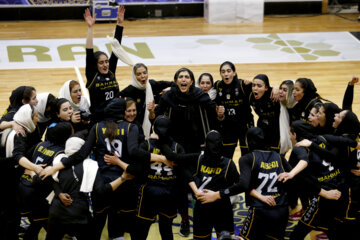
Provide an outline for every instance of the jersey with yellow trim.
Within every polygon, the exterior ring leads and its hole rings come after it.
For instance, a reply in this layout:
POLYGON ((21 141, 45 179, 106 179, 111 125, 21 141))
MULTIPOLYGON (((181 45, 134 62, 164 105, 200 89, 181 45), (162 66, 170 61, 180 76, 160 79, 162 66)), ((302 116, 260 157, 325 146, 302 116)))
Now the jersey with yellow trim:
POLYGON ((106 120, 96 124, 96 147, 94 151, 95 158, 98 163, 100 171, 105 183, 110 182, 114 180, 122 174, 123 170, 119 166, 113 165, 108 165, 104 160, 104 155, 106 154, 111 155, 115 154, 124 162, 130 163, 129 155, 127 149, 127 138, 131 124, 126 121, 119 121, 116 123, 118 127, 117 134, 116 138, 110 142, 108 138, 105 136, 106 126, 106 120))
POLYGON ((230 187, 236 180, 239 176, 234 163, 231 159, 224 157, 219 158, 221 159, 209 159, 204 157, 204 154, 201 154, 198 159, 197 168, 194 178, 196 185, 199 190, 208 189, 213 191, 217 191, 224 188, 230 187))
POLYGON ((239 79, 234 79, 231 84, 227 85, 224 81, 218 81, 214 84, 217 91, 217 95, 216 96, 215 101, 217 105, 221 105, 225 107, 225 120, 232 122, 238 122, 253 123, 253 117, 249 103, 248 98, 251 91, 251 84, 245 85, 243 80, 239 79))
MULTIPOLYGON (((307 168, 309 173, 310 178, 320 183, 322 188, 326 190, 339 189, 344 183, 344 175, 343 171, 336 162, 332 163, 326 159, 323 158, 319 155, 313 151, 310 151, 309 156, 309 164, 307 168)), ((325 138, 319 136, 312 140, 313 143, 319 145, 320 148, 329 149, 330 147, 325 138)))
MULTIPOLYGON (((172 187, 175 185, 175 181, 177 177, 177 173, 176 169, 172 168, 161 162, 151 162, 150 164, 150 168, 147 175, 147 183, 150 185, 163 186, 172 187)), ((158 140, 154 139, 150 139, 148 142, 148 151, 151 153, 155 154, 162 155, 161 151, 158 145, 158 140)), ((178 147, 179 145, 175 142, 173 142, 171 148, 174 153, 177 153, 178 147)))
MULTIPOLYGON (((287 205, 287 194, 282 183, 278 181, 278 175, 285 171, 282 163, 281 156, 277 153, 273 151, 264 151, 256 150, 251 153, 253 156, 253 164, 251 174, 250 186, 249 191, 253 189, 265 196, 274 196, 277 206, 282 206, 287 205)), ((248 206, 259 207, 268 207, 268 205, 257 199, 251 196, 247 192, 246 198, 246 202, 248 206)))
POLYGON ((33 153, 32 160, 32 162, 38 165, 41 164, 52 165, 53 159, 58 155, 62 153, 64 153, 64 147, 62 146, 55 145, 48 141, 44 141, 46 142, 39 143, 36 147, 33 153))

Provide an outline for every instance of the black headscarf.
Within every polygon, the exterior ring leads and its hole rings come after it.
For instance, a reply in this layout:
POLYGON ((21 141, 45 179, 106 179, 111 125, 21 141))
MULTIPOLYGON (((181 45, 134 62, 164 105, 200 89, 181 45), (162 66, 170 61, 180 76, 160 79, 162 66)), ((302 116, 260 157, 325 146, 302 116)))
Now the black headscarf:
POLYGON ((115 120, 115 121, 119 120, 123 120, 126 108, 126 103, 124 99, 119 98, 115 98, 111 100, 105 108, 104 111, 105 116, 105 120, 115 120))
POLYGON ((312 139, 317 136, 314 135, 315 129, 311 124, 305 122, 300 120, 297 120, 293 122, 291 126, 291 131, 295 133, 296 135, 297 141, 300 141, 304 139, 312 139))
POLYGON ((73 129, 72 125, 68 122, 61 122, 57 123, 54 123, 49 126, 47 130, 46 137, 47 141, 49 141, 55 145, 64 146, 67 139, 72 135, 73 129))
POLYGON ((215 160, 215 161, 220 159, 223 145, 222 138, 219 132, 212 130, 206 136, 205 142, 205 146, 204 157, 210 160, 215 160))
POLYGON ((250 151, 259 150, 263 150, 266 148, 263 130, 261 128, 255 127, 253 127, 249 129, 246 134, 247 143, 249 150, 250 151))
POLYGON ((268 75, 263 74, 259 74, 255 76, 254 79, 258 79, 263 81, 264 82, 266 87, 268 88, 270 87, 269 80, 267 76, 268 75))
POLYGON ((9 98, 10 104, 8 109, 12 108, 16 109, 20 108, 23 104, 22 101, 24 92, 26 88, 26 86, 20 86, 12 91, 11 96, 9 98))
POLYGON ((336 114, 341 112, 341 110, 336 104, 332 103, 327 103, 323 104, 323 106, 325 111, 326 121, 326 122, 322 132, 329 134, 333 134, 334 132, 333 124, 335 115, 336 114))
POLYGON ((171 122, 167 116, 162 115, 160 116, 159 116, 155 119, 153 127, 154 132, 157 134, 161 143, 171 143, 172 141, 169 135, 169 131, 171 122))
POLYGON ((358 119, 356 115, 352 111, 348 110, 345 115, 341 122, 337 128, 336 131, 336 135, 349 134, 352 139, 355 140, 358 135, 360 131, 360 124, 358 119))

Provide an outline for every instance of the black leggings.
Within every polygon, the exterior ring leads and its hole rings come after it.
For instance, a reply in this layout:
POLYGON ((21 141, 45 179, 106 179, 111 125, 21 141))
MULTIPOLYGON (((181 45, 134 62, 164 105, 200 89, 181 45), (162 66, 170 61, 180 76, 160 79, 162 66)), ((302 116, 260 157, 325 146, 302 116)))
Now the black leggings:
MULTIPOLYGON (((172 218, 169 218, 159 214, 159 229, 162 240, 173 240, 172 224, 173 220, 172 218)), ((142 219, 137 217, 136 222, 137 229, 136 231, 132 237, 133 240, 146 240, 148 235, 149 230, 152 223, 151 221, 142 219)))

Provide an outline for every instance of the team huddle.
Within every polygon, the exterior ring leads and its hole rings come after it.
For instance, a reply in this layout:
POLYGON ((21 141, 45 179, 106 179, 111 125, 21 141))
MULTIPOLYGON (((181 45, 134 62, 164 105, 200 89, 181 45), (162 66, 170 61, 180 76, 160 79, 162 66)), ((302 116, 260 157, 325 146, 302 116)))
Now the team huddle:
POLYGON ((312 80, 308 78, 283 81, 279 87, 272 87, 266 74, 257 74, 252 81, 238 78, 234 63, 226 61, 219 66, 221 80, 215 81, 210 73, 202 73, 197 80, 189 68, 181 68, 174 74, 174 81, 157 81, 149 78, 147 65, 140 63, 132 64, 121 49, 125 8, 119 6, 116 29, 112 43, 113 51, 110 58, 104 53, 93 49, 93 28, 96 18, 87 9, 83 15, 88 28, 86 43, 86 84, 90 100, 83 96, 79 82, 72 80, 65 82, 59 91, 58 98, 51 93, 37 93, 33 86, 20 86, 12 91, 9 105, 0 121, 1 140, 0 163, 2 171, 0 180, 4 194, 0 201, 0 239, 19 239, 21 216, 27 217, 31 225, 24 231, 23 239, 37 239, 41 228, 46 229, 46 240, 63 239, 65 234, 81 239, 100 239, 106 223, 110 239, 122 240, 126 231, 134 240, 146 240, 152 223, 158 220, 160 237, 164 240, 173 240, 172 224, 178 213, 181 217, 180 236, 190 236, 190 225, 188 192, 193 196, 193 239, 210 239, 214 228, 219 239, 234 239, 234 221, 231 197, 244 192, 249 212, 240 232, 239 239, 284 239, 287 220, 299 220, 289 239, 304 239, 311 230, 324 231, 329 239, 358 239, 360 232, 360 150, 359 143, 360 123, 352 108, 354 85, 359 80, 355 75, 349 83, 344 96, 342 108, 320 96, 312 80), (115 75, 118 59, 133 66, 131 84, 120 91, 115 75), (237 167, 232 158, 239 142, 241 156, 237 167), (299 198, 301 203, 301 210, 290 216, 290 210, 297 208, 299 198), (258 117, 255 125, 253 111, 258 117))

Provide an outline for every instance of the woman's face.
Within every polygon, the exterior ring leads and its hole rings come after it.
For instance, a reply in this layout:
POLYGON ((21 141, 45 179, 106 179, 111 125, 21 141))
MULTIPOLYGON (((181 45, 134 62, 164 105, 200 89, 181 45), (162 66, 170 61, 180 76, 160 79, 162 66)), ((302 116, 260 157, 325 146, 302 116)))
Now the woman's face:
POLYGON ((102 74, 107 74, 109 70, 109 61, 106 55, 102 54, 101 54, 98 59, 97 61, 97 65, 98 71, 102 74))
POLYGON ((279 92, 279 101, 283 103, 285 103, 287 99, 286 100, 288 90, 289 90, 288 86, 286 84, 282 84, 280 87, 279 92))
POLYGON ((124 117, 126 121, 130 122, 130 123, 134 121, 137 115, 137 113, 136 104, 135 103, 131 104, 126 110, 125 113, 125 117, 124 117))
POLYGON ((323 127, 325 126, 326 122, 326 116, 324 107, 322 107, 324 106, 320 107, 319 112, 318 110, 317 116, 319 123, 320 126, 323 127))
POLYGON ((205 92, 207 93, 212 87, 212 84, 209 76, 204 75, 203 77, 202 75, 202 77, 199 84, 200 89, 201 89, 205 92))
POLYGON ((135 72, 135 76, 137 80, 138 81, 139 81, 142 86, 145 86, 147 83, 148 77, 148 73, 146 69, 147 68, 140 66, 142 67, 137 68, 135 72))
POLYGON ((70 121, 71 117, 71 116, 73 112, 72 105, 71 107, 70 102, 63 102, 65 103, 61 104, 60 108, 59 113, 57 113, 58 118, 63 121, 70 121))
POLYGON ((256 100, 261 99, 261 98, 268 89, 268 87, 266 87, 264 82, 262 80, 258 79, 254 79, 252 83, 252 91, 256 100))
POLYGON ((176 82, 178 87, 182 93, 188 93, 190 88, 193 83, 192 79, 191 79, 190 75, 187 71, 183 71, 179 73, 178 77, 176 82))
POLYGON ((35 108, 34 113, 32 120, 35 126, 37 125, 39 118, 38 112, 35 108))
POLYGON ((222 79, 225 83, 226 84, 231 84, 236 73, 236 72, 233 71, 229 65, 225 65, 223 66, 222 67, 220 73, 222 79))
POLYGON ((36 91, 32 91, 32 93, 30 99, 28 103, 29 104, 33 106, 36 106, 38 103, 36 91))
POLYGON ((79 84, 76 85, 71 89, 70 93, 72 101, 76 104, 80 103, 82 94, 81 89, 79 84))
POLYGON ((347 110, 344 110, 339 113, 336 113, 334 117, 333 127, 335 128, 339 128, 338 127, 344 118, 346 114, 347 110))
POLYGON ((311 124, 315 127, 317 127, 319 124, 318 117, 317 119, 317 114, 318 112, 316 108, 312 108, 309 114, 308 119, 310 123, 311 124))
POLYGON ((295 82, 294 87, 293 93, 294 99, 294 100, 298 102, 299 101, 303 98, 304 94, 304 90, 301 86, 299 82, 295 82))

